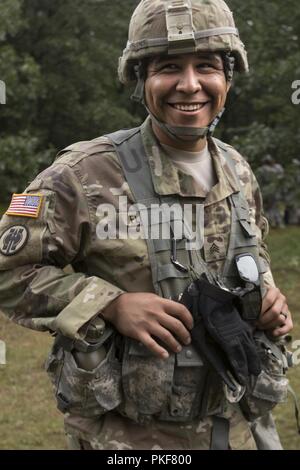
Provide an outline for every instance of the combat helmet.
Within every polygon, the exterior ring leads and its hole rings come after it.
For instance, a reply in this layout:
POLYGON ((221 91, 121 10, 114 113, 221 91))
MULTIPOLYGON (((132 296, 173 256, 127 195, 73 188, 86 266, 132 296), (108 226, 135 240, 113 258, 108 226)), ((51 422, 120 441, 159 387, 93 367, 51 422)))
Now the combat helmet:
MULTIPOLYGON (((144 103, 144 88, 145 78, 143 70, 143 63, 145 59, 161 55, 176 55, 201 51, 218 52, 222 53, 225 73, 228 80, 232 78, 233 70, 244 72, 248 71, 247 53, 244 45, 241 41, 231 11, 223 0, 141 0, 134 12, 130 22, 127 46, 119 60, 119 79, 123 84, 138 83, 132 99, 144 103)), ((180 138, 180 136, 192 136, 196 138, 207 135, 212 132, 220 118, 219 115, 209 127, 205 128, 173 127, 160 122, 148 111, 155 122, 174 138, 180 138)))

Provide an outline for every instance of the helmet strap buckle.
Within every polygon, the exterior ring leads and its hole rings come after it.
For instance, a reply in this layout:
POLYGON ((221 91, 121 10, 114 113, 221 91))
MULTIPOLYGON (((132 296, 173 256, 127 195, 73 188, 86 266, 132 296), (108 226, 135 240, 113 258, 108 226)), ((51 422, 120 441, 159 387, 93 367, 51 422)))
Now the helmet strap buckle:
POLYGON ((136 88, 131 96, 132 101, 144 104, 145 81, 142 68, 142 63, 140 62, 139 64, 134 67, 134 70, 137 80, 136 88))
POLYGON ((225 111, 225 107, 223 107, 223 108, 218 114, 215 118, 210 125, 208 129, 208 134, 209 136, 213 134, 218 124, 221 119, 221 118, 225 111))

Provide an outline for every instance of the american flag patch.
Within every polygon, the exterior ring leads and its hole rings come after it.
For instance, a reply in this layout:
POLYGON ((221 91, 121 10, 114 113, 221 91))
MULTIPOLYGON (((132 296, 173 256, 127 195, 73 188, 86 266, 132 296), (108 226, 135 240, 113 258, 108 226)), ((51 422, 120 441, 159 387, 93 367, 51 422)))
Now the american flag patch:
POLYGON ((11 215, 29 217, 38 218, 42 202, 43 196, 39 194, 13 194, 11 202, 9 207, 7 211, 6 210, 6 215, 11 215))

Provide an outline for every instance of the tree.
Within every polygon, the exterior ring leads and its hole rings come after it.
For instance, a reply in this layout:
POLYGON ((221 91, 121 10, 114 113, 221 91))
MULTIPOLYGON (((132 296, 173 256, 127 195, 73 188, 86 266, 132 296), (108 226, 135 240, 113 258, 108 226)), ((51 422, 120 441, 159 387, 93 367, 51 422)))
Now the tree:
POLYGON ((233 144, 240 148, 254 165, 259 165, 262 157, 270 153, 275 159, 283 164, 287 164, 294 158, 298 157, 300 140, 299 127, 300 122, 299 107, 292 104, 291 100, 293 80, 300 78, 300 15, 297 0, 275 0, 264 2, 253 0, 242 2, 238 0, 228 0, 229 5, 233 9, 241 37, 248 51, 250 72, 246 77, 236 77, 228 106, 230 110, 225 117, 221 135, 233 144))
POLYGON ((39 66, 26 50, 21 53, 14 47, 13 42, 15 38, 26 25, 26 20, 22 16, 22 0, 1 0, 0 46, 0 62, 1 78, 6 84, 7 105, 0 106, 0 201, 9 200, 11 192, 18 191, 30 178, 33 172, 38 171, 39 166, 46 156, 39 153, 39 142, 34 132, 30 132, 30 122, 33 118, 35 111, 35 105, 42 88, 42 79, 39 66))

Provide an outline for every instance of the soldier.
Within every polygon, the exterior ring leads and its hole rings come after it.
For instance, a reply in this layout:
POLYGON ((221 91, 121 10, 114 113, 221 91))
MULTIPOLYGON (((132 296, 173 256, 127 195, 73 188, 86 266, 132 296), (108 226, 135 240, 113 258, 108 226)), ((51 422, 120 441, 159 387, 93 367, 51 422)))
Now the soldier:
POLYGON ((23 326, 55 334, 55 342, 47 362, 47 369, 53 383, 59 409, 65 414, 65 426, 71 448, 86 449, 240 449, 281 448, 269 414, 270 409, 285 397, 287 383, 280 349, 263 332, 278 339, 292 329, 292 322, 286 299, 274 283, 269 266, 269 257, 264 240, 267 234, 267 223, 262 214, 260 191, 249 165, 232 147, 215 139, 211 135, 221 115, 234 71, 245 72, 248 68, 246 53, 227 5, 221 0, 142 0, 133 14, 129 29, 129 39, 119 63, 119 77, 124 84, 136 83, 135 98, 146 106, 149 116, 140 128, 123 131, 72 145, 61 152, 56 161, 33 181, 22 195, 14 195, 0 226, 0 306, 11 319, 23 326), (217 282, 223 297, 235 289, 240 292, 241 276, 236 268, 243 255, 252 260, 257 271, 256 289, 248 288, 255 317, 251 328, 232 305, 224 323, 224 313, 229 304, 220 310, 222 324, 215 329, 221 343, 210 336, 207 344, 213 344, 213 356, 222 343, 219 368, 195 347, 196 319, 189 305, 178 301, 203 274, 212 282, 217 282), (223 365, 237 349, 238 353, 225 371, 223 365), (180 209, 193 207, 192 217, 185 217, 180 209), (160 233, 169 228, 168 236, 154 236, 155 229, 160 233), (70 263, 74 272, 63 270, 70 263), (275 367, 274 376, 269 373, 269 366, 275 367))

